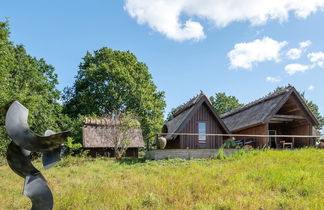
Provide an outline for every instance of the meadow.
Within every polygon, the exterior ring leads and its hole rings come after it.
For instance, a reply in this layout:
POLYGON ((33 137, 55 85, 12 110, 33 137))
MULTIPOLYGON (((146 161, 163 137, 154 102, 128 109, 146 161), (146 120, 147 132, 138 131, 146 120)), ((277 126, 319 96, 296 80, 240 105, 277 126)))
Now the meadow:
MULTIPOLYGON (((125 159, 119 162, 112 159, 104 158, 66 157, 54 167, 46 171, 41 169, 53 192, 55 199, 54 209, 324 209, 324 150, 312 149, 301 149, 299 150, 272 150, 241 152, 224 160, 211 159, 199 160, 186 160, 174 159, 158 161, 150 161, 143 159, 125 159)), ((0 209, 30 209, 30 200, 22 194, 23 180, 11 171, 4 160, 0 158, 0 209)), ((38 159, 34 164, 40 169, 41 165, 38 159)))

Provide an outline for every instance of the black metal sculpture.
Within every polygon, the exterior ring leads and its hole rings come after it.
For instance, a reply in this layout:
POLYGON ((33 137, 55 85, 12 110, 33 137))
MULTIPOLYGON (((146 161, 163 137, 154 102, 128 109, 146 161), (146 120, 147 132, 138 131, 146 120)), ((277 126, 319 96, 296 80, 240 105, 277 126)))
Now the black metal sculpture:
POLYGON ((48 186, 46 181, 42 174, 32 165, 30 156, 31 152, 43 152, 43 165, 45 169, 52 167, 56 162, 60 161, 61 145, 69 135, 69 131, 58 133, 49 130, 45 132, 45 136, 41 136, 35 133, 29 128, 27 120, 28 120, 28 109, 17 101, 14 101, 5 106, 5 125, 8 135, 13 141, 9 144, 7 152, 7 159, 9 167, 18 175, 25 179, 24 190, 24 194, 32 200, 32 210, 48 210, 53 208, 53 196, 51 191, 48 186))

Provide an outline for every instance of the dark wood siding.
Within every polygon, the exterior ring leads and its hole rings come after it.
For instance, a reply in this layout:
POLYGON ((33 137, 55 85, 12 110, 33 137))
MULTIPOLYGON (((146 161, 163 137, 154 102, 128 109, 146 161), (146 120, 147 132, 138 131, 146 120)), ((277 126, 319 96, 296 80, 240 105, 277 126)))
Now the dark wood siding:
MULTIPOLYGON (((291 128, 290 133, 292 135, 308 135, 308 136, 312 135, 312 126, 308 124, 304 124, 306 125, 302 125, 296 126, 291 128)), ((311 139, 309 138, 295 138, 295 144, 294 146, 296 147, 311 146, 311 139)))
MULTIPOLYGON (((262 124, 249 128, 233 133, 235 134, 239 134, 244 135, 244 134, 255 135, 268 135, 268 130, 267 125, 263 124, 262 124)), ((254 138, 256 142, 255 141, 255 146, 261 148, 268 145, 268 138, 260 137, 256 138, 254 138)), ((237 140, 245 138, 243 137, 236 137, 237 140)), ((247 139, 248 138, 252 138, 247 136, 248 137, 244 137, 247 139)))
MULTIPOLYGON (((218 134, 225 133, 217 119, 214 116, 208 107, 204 102, 200 107, 198 107, 196 111, 192 113, 189 120, 180 132, 181 133, 198 133, 198 122, 206 122, 206 132, 210 134, 218 134)), ((209 148, 207 149, 220 148, 223 143, 223 137, 207 136, 205 145, 198 145, 198 136, 180 136, 180 148, 184 149, 187 148, 193 149, 202 148, 209 148)))
POLYGON ((167 141, 167 143, 165 149, 179 149, 180 147, 180 138, 179 136, 173 140, 171 140, 167 141))

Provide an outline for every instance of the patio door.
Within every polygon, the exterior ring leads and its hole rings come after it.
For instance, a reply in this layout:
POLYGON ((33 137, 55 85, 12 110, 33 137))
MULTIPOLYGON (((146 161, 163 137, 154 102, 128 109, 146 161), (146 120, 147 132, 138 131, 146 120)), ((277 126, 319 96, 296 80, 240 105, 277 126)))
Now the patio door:
MULTIPOLYGON (((269 137, 269 146, 272 148, 276 148, 276 137, 269 137)), ((269 130, 269 135, 277 135, 277 131, 275 130, 269 130)))

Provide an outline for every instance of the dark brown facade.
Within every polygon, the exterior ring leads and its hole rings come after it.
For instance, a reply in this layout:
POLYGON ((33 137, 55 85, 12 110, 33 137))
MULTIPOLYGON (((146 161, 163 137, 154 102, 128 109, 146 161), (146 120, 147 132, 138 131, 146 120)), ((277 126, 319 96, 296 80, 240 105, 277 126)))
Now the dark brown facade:
MULTIPOLYGON (((199 94, 192 103, 181 108, 183 109, 179 111, 177 116, 172 120, 177 123, 171 122, 167 122, 164 127, 162 132, 167 133, 191 133, 195 134, 199 133, 199 123, 203 123, 205 126, 205 130, 206 134, 229 134, 228 130, 216 113, 209 100, 204 94, 199 94), (175 129, 171 126, 174 124, 179 126, 175 129)), ((213 149, 221 147, 223 143, 223 137, 210 136, 206 136, 204 141, 199 140, 199 135, 177 135, 175 136, 169 136, 167 142, 166 149, 187 149, 185 148, 194 149, 213 149)))
MULTIPOLYGON (((233 132, 234 134, 247 135, 245 134, 254 135, 268 135, 268 132, 267 125, 263 124, 260 124, 255 126, 241 130, 233 132)), ((258 137, 252 139, 255 139, 255 147, 262 147, 268 144, 268 138, 258 137)), ((243 138, 247 139, 251 137, 247 136, 245 137, 236 137, 237 141, 238 140, 242 138, 243 138)))

